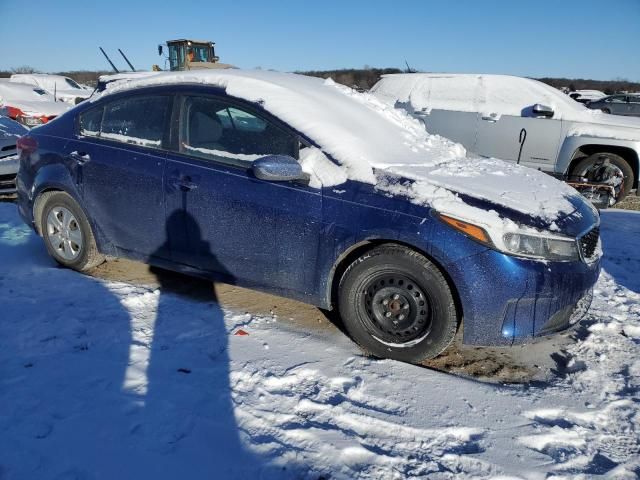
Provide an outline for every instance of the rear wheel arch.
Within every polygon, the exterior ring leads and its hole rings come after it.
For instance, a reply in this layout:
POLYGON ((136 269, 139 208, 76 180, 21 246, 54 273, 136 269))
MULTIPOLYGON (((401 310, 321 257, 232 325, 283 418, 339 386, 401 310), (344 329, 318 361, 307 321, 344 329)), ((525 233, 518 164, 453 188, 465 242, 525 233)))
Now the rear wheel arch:
POLYGON ((41 217, 42 213, 46 200, 50 196, 46 194, 58 192, 69 193, 64 190, 60 188, 54 187, 47 187, 38 192, 33 203, 32 216, 33 214, 34 225, 38 234, 38 235, 42 236, 41 226, 39 221, 41 217))
POLYGON ((451 277, 441 263, 426 252, 410 244, 396 240, 380 239, 369 239, 357 243, 346 249, 336 260, 330 272, 327 286, 326 301, 331 308, 337 306, 338 290, 343 275, 350 265, 360 257, 369 251, 381 246, 395 246, 404 247, 417 253, 423 256, 436 266, 445 279, 452 293, 459 320, 463 319, 463 312, 461 299, 457 288, 451 277))
POLYGON ((590 156, 597 153, 610 153, 618 156, 624 159, 627 164, 631 167, 634 177, 632 188, 637 189, 640 173, 639 166, 640 160, 637 152, 630 147, 602 144, 586 144, 578 147, 573 153, 569 166, 566 173, 571 174, 575 171, 576 167, 581 161, 590 156))

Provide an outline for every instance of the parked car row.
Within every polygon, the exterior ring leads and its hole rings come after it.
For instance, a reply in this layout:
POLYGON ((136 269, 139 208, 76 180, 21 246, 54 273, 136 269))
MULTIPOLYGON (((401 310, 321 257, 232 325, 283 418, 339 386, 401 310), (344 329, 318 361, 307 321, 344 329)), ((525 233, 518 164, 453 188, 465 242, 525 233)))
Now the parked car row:
POLYGON ((28 129, 22 125, 6 117, 0 115, 0 195, 12 194, 16 192, 15 184, 15 180, 18 169, 17 144, 18 138, 28 133, 28 129))
MULTIPOLYGON (((462 327, 464 343, 479 345, 512 345, 568 328, 586 312, 600 268, 599 213, 572 188, 539 171, 518 166, 513 150, 496 151, 512 162, 467 157, 464 146, 426 132, 436 130, 473 148, 485 128, 495 143, 517 142, 520 119, 525 120, 531 148, 523 151, 523 163, 559 169, 562 148, 580 116, 542 87, 517 83, 512 90, 509 78, 498 78, 498 88, 488 76, 446 77, 447 89, 437 76, 384 77, 373 93, 409 110, 419 121, 368 93, 361 94, 328 80, 266 71, 219 70, 171 73, 109 84, 104 92, 19 139, 18 209, 25 222, 40 234, 50 255, 63 266, 84 271, 104 261, 105 256, 129 257, 163 267, 294 298, 325 308, 337 310, 352 338, 371 354, 415 363, 440 354, 462 327), (524 100, 511 97, 524 88, 531 96, 524 100), (559 139, 552 149, 538 136, 559 139)), ((477 150, 496 148, 484 140, 477 150)))
POLYGON ((53 96, 43 89, 36 86, 11 82, 7 79, 0 79, 0 115, 8 117, 28 127, 38 126, 46 123, 61 114, 70 109, 70 105, 64 102, 57 102, 53 96))
POLYGON ((600 110, 605 113, 617 115, 630 116, 640 116, 640 94, 616 94, 592 101, 587 102, 586 106, 591 109, 600 110))
POLYGON ((59 99, 72 105, 74 105, 90 97, 93 90, 80 85, 71 78, 59 75, 45 74, 15 74, 11 76, 10 81, 14 83, 32 85, 41 88, 51 95, 57 100, 59 99))
POLYGON ((532 79, 500 75, 416 74, 385 75, 372 89, 374 95, 396 107, 402 108, 422 122, 430 133, 437 134, 461 143, 470 151, 484 157, 494 157, 544 171, 557 177, 601 185, 610 193, 610 204, 620 201, 633 190, 638 188, 638 173, 640 169, 640 119, 608 115, 589 109, 550 86, 532 79))

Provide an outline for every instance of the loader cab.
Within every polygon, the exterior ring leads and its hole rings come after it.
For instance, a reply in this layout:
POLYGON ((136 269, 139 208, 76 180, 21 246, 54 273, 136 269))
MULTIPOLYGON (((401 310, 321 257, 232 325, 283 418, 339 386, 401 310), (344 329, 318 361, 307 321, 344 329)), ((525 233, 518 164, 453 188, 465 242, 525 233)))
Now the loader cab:
POLYGON ((184 39, 177 40, 167 41, 169 66, 171 71, 179 71, 206 68, 212 68, 211 65, 217 62, 219 58, 215 55, 214 42, 188 40, 184 39))

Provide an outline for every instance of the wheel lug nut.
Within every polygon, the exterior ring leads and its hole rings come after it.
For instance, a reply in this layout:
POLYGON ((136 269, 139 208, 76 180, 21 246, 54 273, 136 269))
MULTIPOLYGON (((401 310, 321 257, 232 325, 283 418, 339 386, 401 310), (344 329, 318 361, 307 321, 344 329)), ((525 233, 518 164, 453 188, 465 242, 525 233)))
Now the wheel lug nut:
POLYGON ((389 300, 388 299, 384 299, 382 302, 382 304, 386 306, 387 305, 389 304, 389 300))
POLYGON ((402 314, 398 316, 398 320, 400 320, 400 321, 404 319, 405 318, 404 315, 402 315, 402 314))
POLYGON ((391 312, 386 312, 385 315, 385 317, 389 318, 390 316, 391 318, 391 312))
POLYGON ((407 309, 409 309, 409 304, 405 304, 401 307, 406 310, 407 309))
POLYGON ((399 299, 399 294, 394 294, 393 299, 395 300, 399 299))

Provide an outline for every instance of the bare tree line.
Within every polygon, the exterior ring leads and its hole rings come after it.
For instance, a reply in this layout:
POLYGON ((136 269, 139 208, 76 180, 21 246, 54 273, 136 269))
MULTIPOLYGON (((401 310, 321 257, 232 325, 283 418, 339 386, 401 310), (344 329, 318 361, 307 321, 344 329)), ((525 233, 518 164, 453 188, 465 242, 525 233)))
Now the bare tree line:
MULTIPOLYGON (((373 86, 383 74, 403 73, 403 70, 396 68, 374 68, 366 66, 360 69, 348 69, 305 71, 298 71, 297 73, 324 78, 331 78, 337 82, 358 89, 367 90, 373 86)), ((640 82, 634 82, 621 78, 615 78, 611 80, 574 79, 545 77, 536 79, 557 88, 567 88, 571 90, 584 89, 600 90, 607 94, 611 94, 623 91, 640 91, 640 82)), ((80 83, 94 87, 100 75, 112 73, 111 71, 69 71, 65 72, 55 72, 55 74, 69 77, 80 83)), ((8 71, 0 71, 0 78, 9 77, 15 73, 39 73, 37 70, 27 65, 12 68, 8 71)))

